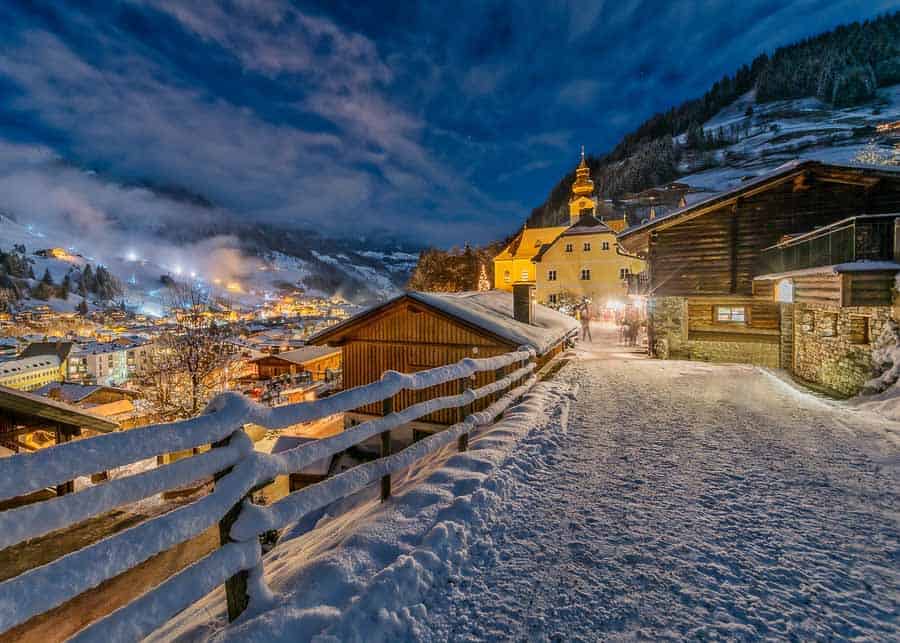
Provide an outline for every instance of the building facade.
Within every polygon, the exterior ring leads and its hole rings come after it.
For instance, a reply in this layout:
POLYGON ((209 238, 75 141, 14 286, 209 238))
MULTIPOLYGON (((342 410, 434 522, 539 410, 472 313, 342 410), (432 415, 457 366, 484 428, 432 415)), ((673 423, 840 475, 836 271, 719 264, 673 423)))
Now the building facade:
POLYGON ((638 258, 625 255, 617 243, 616 234, 624 229, 627 223, 624 213, 616 213, 604 203, 602 209, 593 193, 595 188, 583 150, 569 200, 569 225, 534 229, 524 228, 508 247, 495 258, 495 289, 511 291, 516 284, 534 284, 537 302, 554 306, 566 299, 580 301, 588 298, 596 305, 623 304, 627 293, 626 275, 643 271, 644 262, 638 258))
POLYGON ((857 392, 871 371, 870 344, 890 316, 895 274, 900 269, 895 244, 895 220, 900 212, 900 173, 897 169, 842 166, 810 161, 790 163, 773 172, 619 234, 619 240, 628 251, 649 258, 645 293, 649 294, 650 348, 656 357, 735 362, 785 368, 798 377, 845 396, 857 392))

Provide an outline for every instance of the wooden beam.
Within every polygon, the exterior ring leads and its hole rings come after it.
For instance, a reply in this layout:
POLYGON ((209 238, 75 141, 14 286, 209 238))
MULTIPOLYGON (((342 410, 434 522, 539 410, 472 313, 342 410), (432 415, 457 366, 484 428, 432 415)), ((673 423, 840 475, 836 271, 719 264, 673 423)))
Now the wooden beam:
POLYGON ((737 290, 738 268, 738 240, 739 228, 738 223, 739 209, 743 201, 739 198, 735 202, 731 210, 731 214, 729 223, 730 231, 729 235, 730 243, 729 254, 730 252, 730 292, 734 294, 737 290))
MULTIPOLYGON (((381 442, 381 457, 384 458, 391 455, 391 431, 385 431, 380 434, 381 442)), ((381 478, 380 500, 383 502, 390 498, 391 494, 391 476, 388 474, 381 478)), ((393 398, 389 397, 382 401, 382 416, 384 417, 393 413, 393 398)))

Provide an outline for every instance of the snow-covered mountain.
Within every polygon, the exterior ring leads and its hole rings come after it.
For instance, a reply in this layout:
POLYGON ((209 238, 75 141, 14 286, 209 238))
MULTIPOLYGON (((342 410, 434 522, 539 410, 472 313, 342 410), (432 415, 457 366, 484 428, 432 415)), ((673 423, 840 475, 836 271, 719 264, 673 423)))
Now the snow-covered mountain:
MULTIPOLYGON (((895 157, 900 139, 900 129, 891 129, 890 124, 900 123, 900 84, 878 90, 877 98, 860 106, 837 109, 815 98, 756 103, 754 90, 747 93, 702 125, 708 136, 723 132, 726 137, 733 136, 734 142, 715 151, 686 155, 677 168, 681 174, 678 180, 695 187, 717 191, 731 188, 746 178, 768 172, 788 161, 796 159, 814 159, 832 163, 861 164, 895 157)), ((686 144, 686 134, 675 139, 675 144, 686 144)))
MULTIPOLYGON (((165 295, 164 279, 195 280, 208 286, 213 293, 220 294, 250 307, 281 293, 301 290, 312 296, 341 296, 350 301, 362 304, 384 300, 401 291, 419 258, 416 253, 391 247, 384 249, 373 248, 370 240, 322 240, 310 234, 286 233, 279 250, 269 249, 264 239, 243 237, 238 231, 225 237, 229 241, 213 243, 200 237, 190 240, 191 245, 173 246, 145 242, 133 245, 93 244, 91 238, 73 238, 69 234, 0 214, 0 251, 8 252, 24 246, 35 277, 28 285, 34 285, 47 270, 57 285, 69 274, 77 284, 77 275, 88 264, 105 267, 123 283, 125 301, 133 308, 151 314, 161 313, 165 295), (65 257, 43 256, 34 253, 53 248, 65 249, 65 257), (293 234, 308 241, 300 244, 289 240, 293 234), (294 253, 285 251, 294 245, 294 253)), ((66 299, 33 300, 33 304, 47 304, 58 310, 73 310, 82 300, 76 293, 66 299)))

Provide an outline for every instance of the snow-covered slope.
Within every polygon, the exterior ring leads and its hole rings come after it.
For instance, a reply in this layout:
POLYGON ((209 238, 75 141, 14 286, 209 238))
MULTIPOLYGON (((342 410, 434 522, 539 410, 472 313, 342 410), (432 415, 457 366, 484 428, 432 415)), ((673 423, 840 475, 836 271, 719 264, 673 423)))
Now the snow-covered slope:
MULTIPOLYGON (((900 121, 900 84, 879 90, 877 99, 864 105, 843 109, 836 109, 815 98, 756 103, 754 92, 748 92, 702 125, 707 134, 721 132, 735 135, 736 142, 719 150, 688 156, 679 168, 684 174, 679 180, 695 187, 718 191, 733 188, 746 177, 765 173, 792 159, 812 159, 836 163, 855 163, 863 150, 873 150, 888 156, 900 139, 900 133, 877 132, 878 125, 900 121)), ((684 134, 675 141, 684 142, 684 134)))

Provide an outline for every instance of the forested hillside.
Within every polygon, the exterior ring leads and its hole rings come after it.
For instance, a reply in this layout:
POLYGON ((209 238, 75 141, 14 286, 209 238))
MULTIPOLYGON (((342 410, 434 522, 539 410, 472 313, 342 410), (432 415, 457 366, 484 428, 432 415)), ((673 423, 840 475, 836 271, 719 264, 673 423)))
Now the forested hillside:
MULTIPOLYGON (((835 108, 851 107, 872 100, 878 88, 900 83, 900 11, 871 21, 851 24, 775 51, 771 56, 765 54, 718 81, 700 98, 688 101, 650 118, 629 134, 606 156, 588 158, 594 180, 607 198, 641 190, 673 180, 685 173, 680 166, 685 157, 726 147, 736 141, 742 134, 735 124, 712 132, 701 127, 704 123, 745 94, 755 90, 755 101, 759 103, 808 97, 814 97, 835 108)), ((533 210, 528 220, 529 226, 556 225, 566 219, 566 206, 575 168, 551 190, 547 201, 533 210)), ((748 115, 753 109, 753 103, 747 105, 748 115)))

